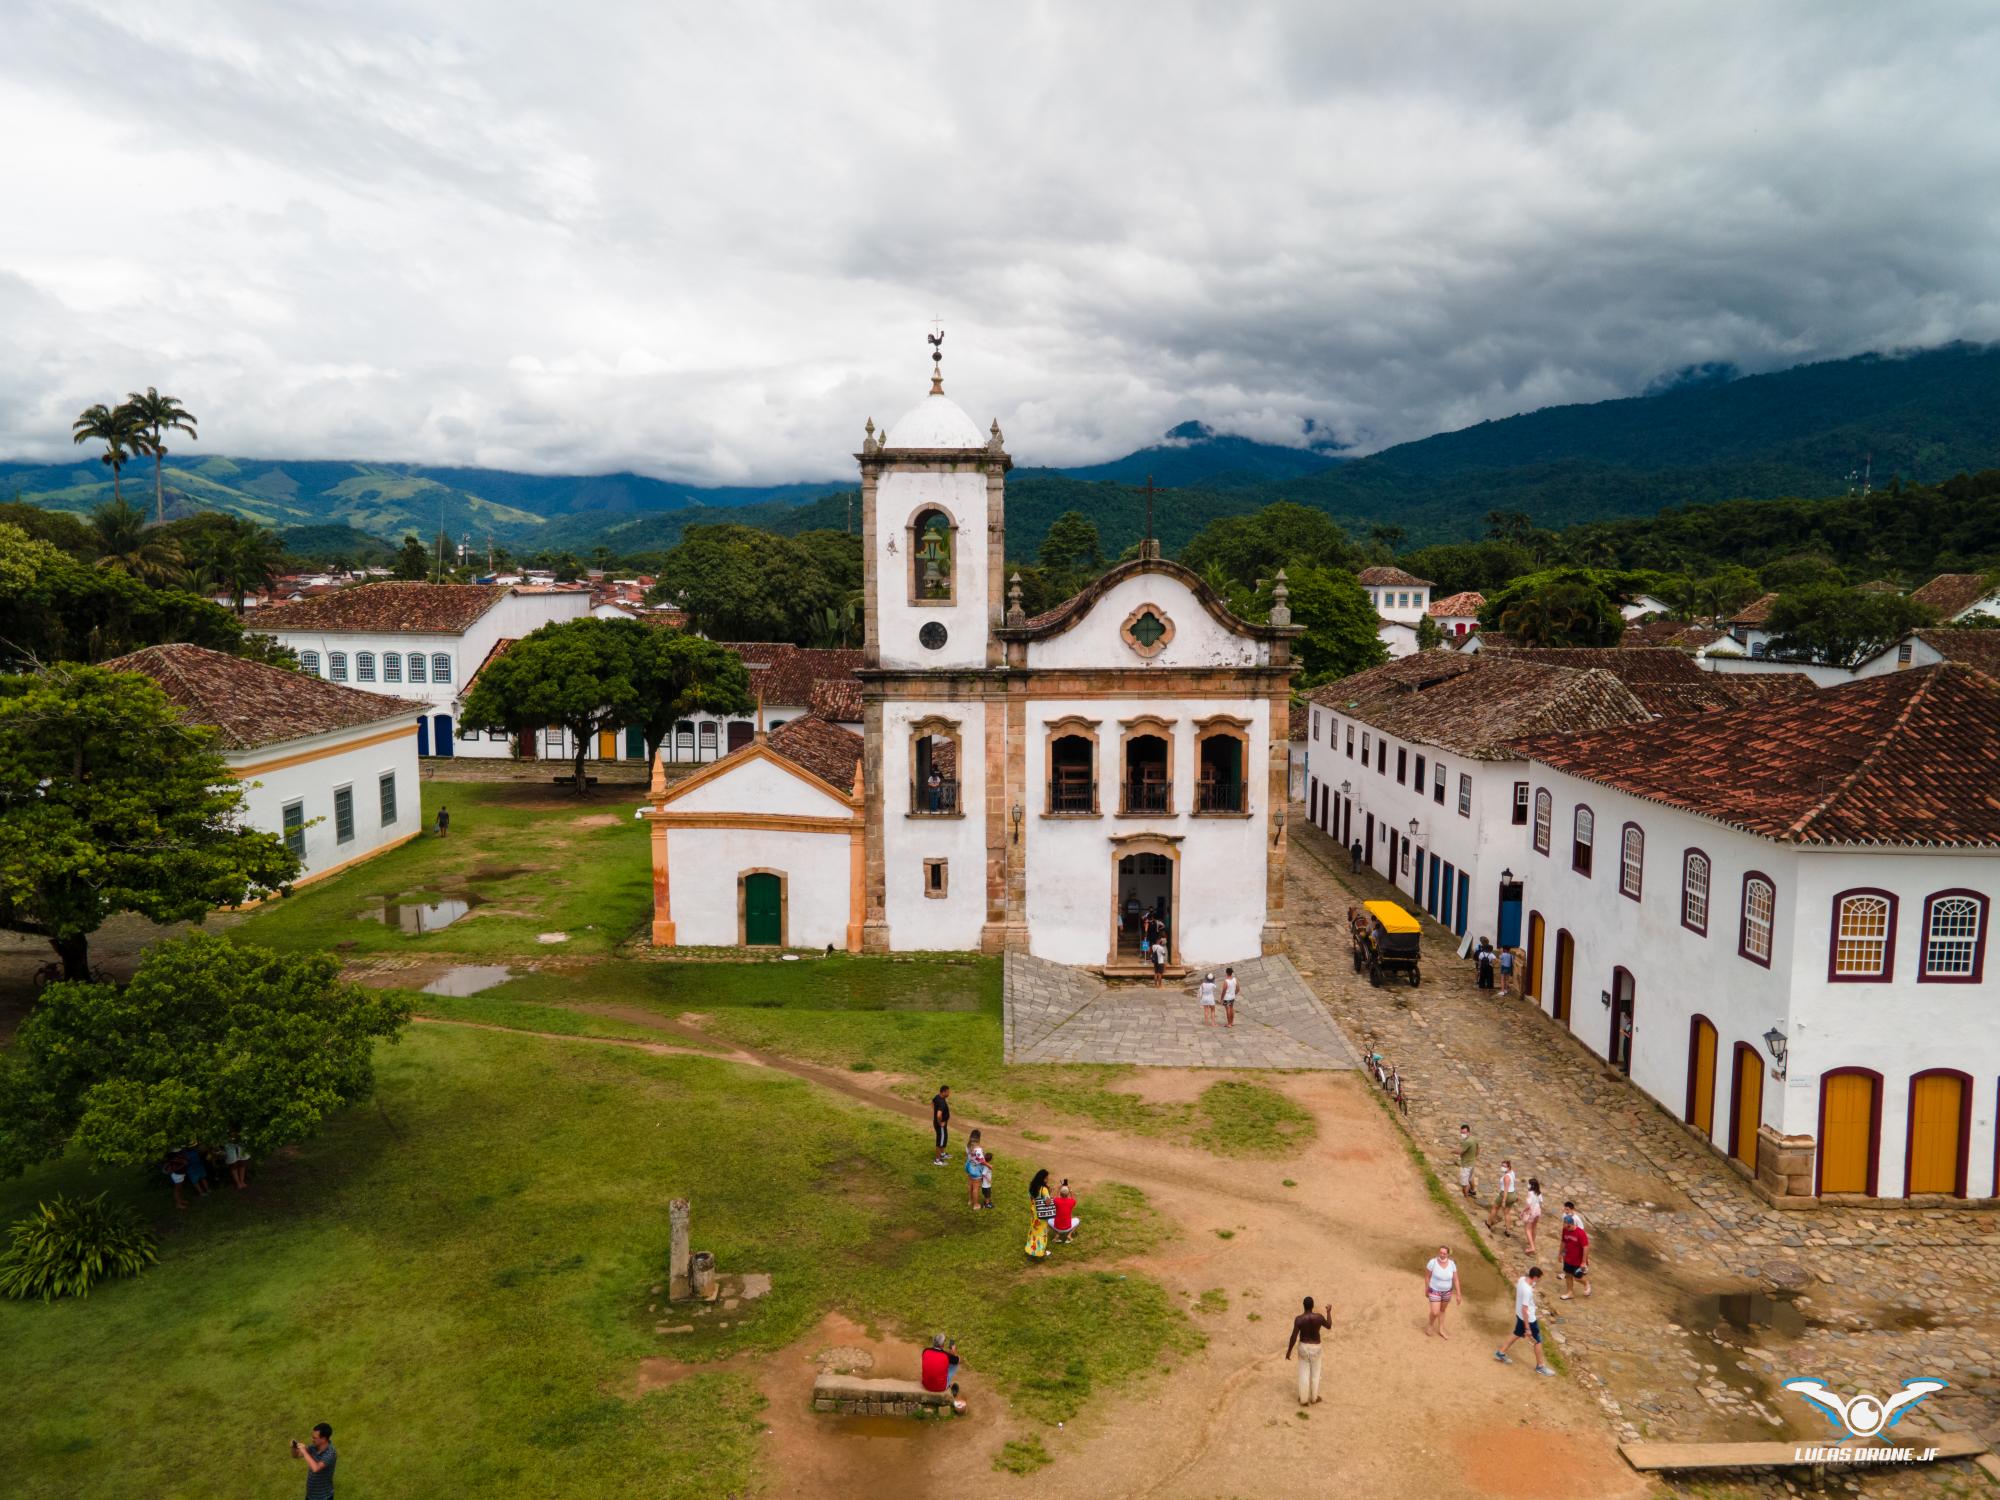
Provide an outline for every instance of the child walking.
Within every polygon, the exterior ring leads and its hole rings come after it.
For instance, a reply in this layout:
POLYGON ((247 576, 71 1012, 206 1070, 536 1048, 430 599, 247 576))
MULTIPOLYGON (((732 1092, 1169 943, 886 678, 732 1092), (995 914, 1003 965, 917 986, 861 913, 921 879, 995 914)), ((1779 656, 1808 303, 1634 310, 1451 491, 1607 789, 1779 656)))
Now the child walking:
POLYGON ((980 1186, 985 1172, 985 1157, 981 1144, 981 1132, 975 1128, 968 1136, 965 1149, 964 1168, 968 1181, 968 1204, 976 1211, 980 1206, 980 1186))

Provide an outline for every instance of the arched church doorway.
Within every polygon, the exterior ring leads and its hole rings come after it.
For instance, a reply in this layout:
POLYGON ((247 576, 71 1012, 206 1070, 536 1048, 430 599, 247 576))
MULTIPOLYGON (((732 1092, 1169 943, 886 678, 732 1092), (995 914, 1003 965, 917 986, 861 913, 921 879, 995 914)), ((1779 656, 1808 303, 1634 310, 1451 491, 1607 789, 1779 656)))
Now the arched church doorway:
POLYGON ((1146 839, 1113 850, 1113 937, 1109 963, 1128 967, 1142 964, 1139 950, 1147 912, 1165 925, 1170 965, 1179 965, 1181 953, 1178 901, 1179 864, 1177 847, 1163 839, 1146 839))

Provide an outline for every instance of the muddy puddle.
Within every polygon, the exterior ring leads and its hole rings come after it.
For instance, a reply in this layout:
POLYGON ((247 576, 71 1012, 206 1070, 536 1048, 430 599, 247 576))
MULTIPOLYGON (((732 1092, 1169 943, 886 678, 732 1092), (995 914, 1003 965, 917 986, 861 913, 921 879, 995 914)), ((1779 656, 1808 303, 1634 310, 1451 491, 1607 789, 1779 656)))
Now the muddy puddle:
POLYGON ((378 921, 397 928, 406 935, 416 936, 442 930, 463 918, 484 903, 484 897, 468 894, 440 898, 434 902, 384 901, 379 908, 361 913, 361 919, 378 921))
POLYGON ((513 969, 504 965, 459 965, 447 969, 436 978, 421 987, 421 993, 458 997, 470 996, 494 987, 513 977, 513 969))

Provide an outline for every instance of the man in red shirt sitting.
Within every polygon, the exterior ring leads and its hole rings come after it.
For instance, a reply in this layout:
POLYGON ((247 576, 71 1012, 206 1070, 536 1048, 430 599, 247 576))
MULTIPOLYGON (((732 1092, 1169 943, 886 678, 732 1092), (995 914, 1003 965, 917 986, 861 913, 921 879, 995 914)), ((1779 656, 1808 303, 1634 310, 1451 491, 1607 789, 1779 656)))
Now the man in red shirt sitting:
POLYGON ((933 1336, 932 1345, 921 1353, 921 1384, 925 1390, 942 1393, 949 1390, 952 1359, 946 1346, 947 1342, 944 1335, 938 1334, 933 1336))
POLYGON ((1053 1227, 1055 1239, 1062 1244, 1070 1242, 1080 1221, 1076 1214, 1077 1199, 1065 1178, 1059 1186, 1054 1202, 1054 1214, 1053 1227))

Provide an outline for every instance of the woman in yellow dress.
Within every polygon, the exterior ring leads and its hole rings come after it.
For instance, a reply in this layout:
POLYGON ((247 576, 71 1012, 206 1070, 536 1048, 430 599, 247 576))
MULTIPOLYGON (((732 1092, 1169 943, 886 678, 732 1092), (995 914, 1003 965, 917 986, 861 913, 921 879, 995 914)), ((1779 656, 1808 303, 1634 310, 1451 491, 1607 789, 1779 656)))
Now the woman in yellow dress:
POLYGON ((1038 1169, 1028 1186, 1033 1214, 1031 1230, 1024 1252, 1032 1259, 1046 1258, 1050 1252, 1050 1224, 1054 1216, 1054 1202, 1048 1187, 1048 1169, 1038 1169))

